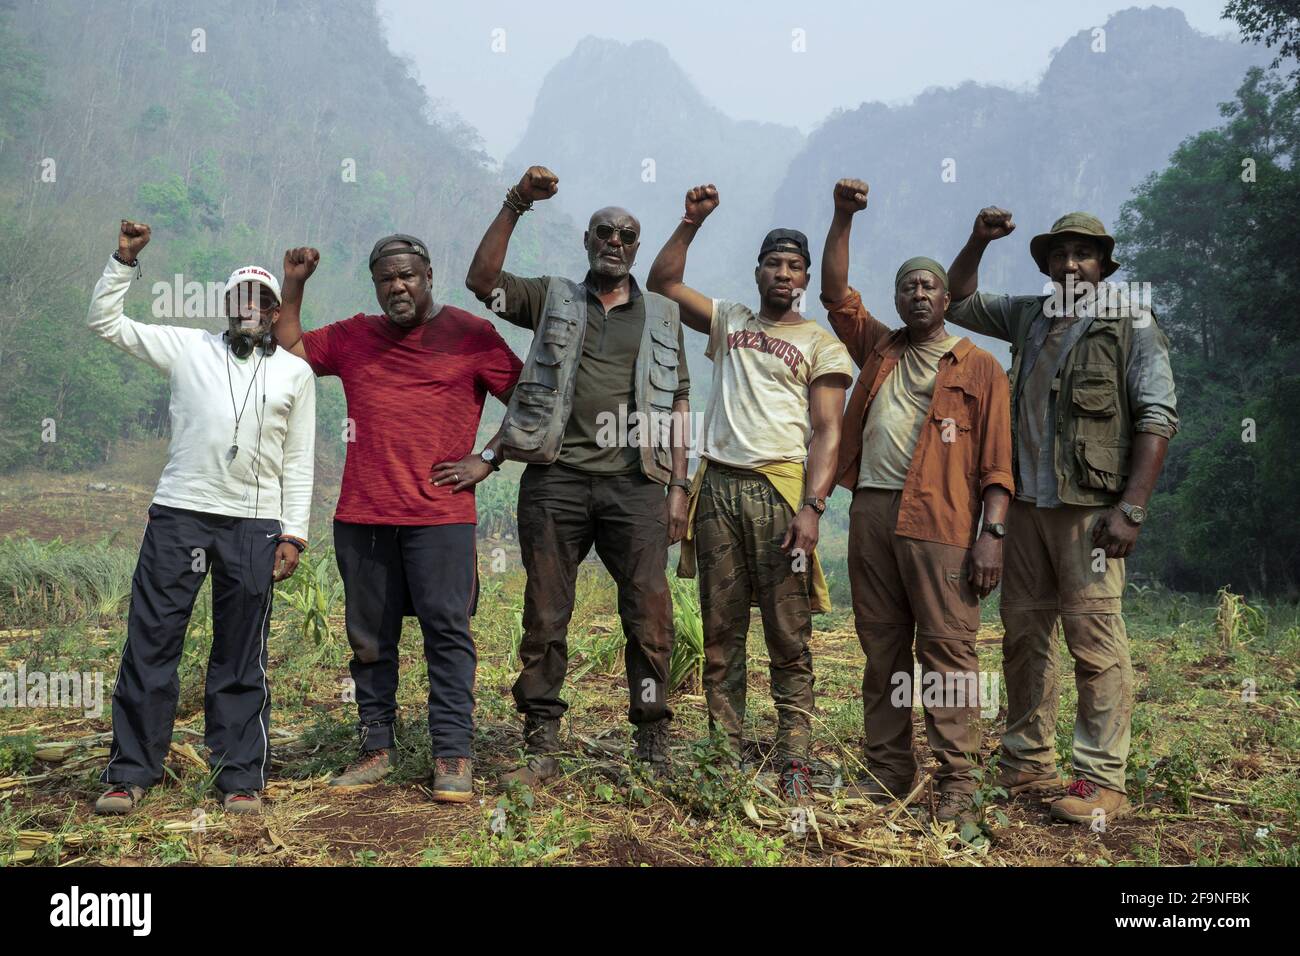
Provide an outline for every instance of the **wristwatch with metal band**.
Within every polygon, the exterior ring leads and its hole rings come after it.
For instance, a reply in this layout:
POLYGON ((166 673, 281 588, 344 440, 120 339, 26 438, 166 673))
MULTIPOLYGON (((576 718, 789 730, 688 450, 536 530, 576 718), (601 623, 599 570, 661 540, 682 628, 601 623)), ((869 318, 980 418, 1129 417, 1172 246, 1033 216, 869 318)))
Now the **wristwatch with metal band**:
POLYGON ((1116 507, 1135 525, 1139 525, 1143 523, 1147 515, 1147 510, 1141 506, 1133 505, 1121 500, 1116 507))

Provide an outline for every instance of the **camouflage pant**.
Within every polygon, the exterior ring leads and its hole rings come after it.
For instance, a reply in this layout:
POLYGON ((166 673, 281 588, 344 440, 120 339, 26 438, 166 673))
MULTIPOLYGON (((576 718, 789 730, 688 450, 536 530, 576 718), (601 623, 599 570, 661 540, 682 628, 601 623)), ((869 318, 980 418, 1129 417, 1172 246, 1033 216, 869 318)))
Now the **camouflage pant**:
POLYGON ((778 758, 807 757, 810 741, 810 716, 814 703, 812 658, 808 646, 812 634, 808 569, 796 570, 791 556, 779 548, 794 515, 769 481, 760 474, 709 463, 696 507, 694 527, 705 644, 704 684, 711 726, 722 728, 739 754, 746 703, 746 644, 752 604, 759 606, 770 660, 771 691, 778 713, 776 751, 778 758))

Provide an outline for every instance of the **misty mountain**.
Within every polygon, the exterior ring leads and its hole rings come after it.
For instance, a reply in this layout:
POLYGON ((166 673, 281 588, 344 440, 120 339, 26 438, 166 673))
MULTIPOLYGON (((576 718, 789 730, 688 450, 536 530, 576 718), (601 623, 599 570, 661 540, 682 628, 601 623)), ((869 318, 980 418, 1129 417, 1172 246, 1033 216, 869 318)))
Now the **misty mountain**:
MULTIPOLYGON (((715 215, 727 228, 709 228, 697 239, 688 268, 687 279, 715 296, 744 296, 754 290, 750 273, 772 209, 772 197, 805 139, 797 129, 776 124, 732 120, 707 101, 662 45, 651 41, 624 43, 588 36, 547 74, 538 93, 535 108, 520 144, 505 158, 504 175, 516 177, 531 164, 547 165, 560 177, 560 189, 552 203, 584 225, 593 211, 607 205, 623 205, 641 219, 643 239, 636 272, 643 277, 660 246, 681 218, 684 195, 691 186, 711 181, 720 188, 723 204, 715 215)), ((575 271, 586 270, 579 248, 575 271)))
MULTIPOLYGON (((1248 68, 1271 59, 1264 49, 1201 34, 1174 8, 1147 7, 1116 12, 1099 31, 1080 31, 1055 52, 1037 86, 1025 92, 972 83, 928 90, 907 105, 892 107, 868 99, 855 109, 834 112, 806 139, 789 127, 731 120, 708 102, 660 44, 646 41, 628 44, 588 36, 546 76, 524 137, 505 162, 504 176, 510 180, 533 162, 550 166, 562 180, 554 203, 581 224, 600 205, 624 204, 642 219, 644 238, 637 271, 641 276, 679 218, 684 190, 704 180, 718 184, 723 202, 693 245, 686 280, 708 294, 754 301, 752 270, 761 235, 776 224, 803 229, 814 246, 814 276, 831 210, 830 187, 842 176, 860 176, 871 184, 870 206, 854 225, 852 278, 874 312, 894 323, 891 280, 896 266, 910 255, 928 254, 948 263, 959 249, 979 208, 992 203, 1012 209, 1020 229, 990 250, 980 276, 984 289, 1034 293, 1044 282, 1027 254, 1029 238, 1067 210, 1089 209, 1113 229, 1120 206, 1143 179, 1166 165, 1171 151, 1187 136, 1218 124, 1218 104, 1231 98, 1248 68), (645 160, 654 160, 654 180, 642 179, 645 160), (950 161, 951 181, 944 181, 945 161, 950 161), (613 75, 636 82, 603 82, 613 75)), ((693 368, 702 368, 702 344, 689 339, 693 368)), ((1005 359, 1006 346, 983 342, 1005 359)), ((579 250, 572 269, 583 269, 579 250)))
MULTIPOLYGON (((1023 93, 968 82, 955 89, 930 89, 907 105, 893 108, 874 102, 832 115, 811 135, 774 197, 775 218, 798 225, 820 244, 831 217, 830 187, 841 176, 858 176, 871 185, 868 209, 856 219, 853 233, 851 279, 873 311, 893 324, 892 280, 896 267, 910 255, 930 255, 947 264, 964 243, 979 208, 993 204, 1012 210, 1019 229, 990 248, 981 271, 981 289, 1032 295, 1046 282, 1028 255, 1029 239, 1067 211, 1082 209, 1098 214, 1113 234, 1120 206, 1146 177, 1165 167, 1174 148, 1187 136, 1219 124, 1218 104, 1231 99, 1249 67, 1271 60, 1262 48, 1210 37, 1191 28, 1180 10, 1152 7, 1120 11, 1103 25, 1104 35, 1082 30, 1057 50, 1035 90, 1023 93), (943 181, 944 162, 952 160, 955 181, 943 181)), ((1005 359, 1007 348, 984 343, 1005 359)))

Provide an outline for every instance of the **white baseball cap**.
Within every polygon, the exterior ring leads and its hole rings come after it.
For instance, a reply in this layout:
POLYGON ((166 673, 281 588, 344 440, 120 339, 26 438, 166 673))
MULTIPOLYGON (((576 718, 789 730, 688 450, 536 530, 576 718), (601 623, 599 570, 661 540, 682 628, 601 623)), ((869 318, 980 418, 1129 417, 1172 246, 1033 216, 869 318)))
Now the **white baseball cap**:
POLYGON ((268 271, 258 266, 248 265, 235 270, 226 282, 224 291, 227 296, 240 284, 246 282, 254 282, 259 283, 269 289, 274 296, 277 303, 281 302, 281 290, 277 279, 268 271))

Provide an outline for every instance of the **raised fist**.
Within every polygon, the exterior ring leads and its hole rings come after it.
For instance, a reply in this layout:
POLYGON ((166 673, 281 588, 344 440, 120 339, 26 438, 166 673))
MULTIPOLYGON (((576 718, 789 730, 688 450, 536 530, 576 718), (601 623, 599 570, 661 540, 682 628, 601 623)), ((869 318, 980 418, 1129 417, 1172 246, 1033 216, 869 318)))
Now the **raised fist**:
POLYGON ((986 207, 978 214, 973 227, 973 237, 986 241, 993 241, 1009 235, 1016 227, 1013 221, 1011 212, 997 207, 986 207))
POLYGON ((128 262, 133 262, 149 242, 151 234, 150 227, 146 224, 123 219, 120 223, 120 231, 118 239, 118 254, 120 258, 128 262))
POLYGON ((516 187, 521 199, 525 202, 531 202, 548 199, 556 194, 558 187, 558 178, 554 173, 544 166, 531 166, 526 170, 516 187))
POLYGON ((283 272, 285 280, 295 280, 299 282, 305 282, 314 272, 319 263, 320 255, 317 249, 310 247, 299 247, 285 251, 283 265, 283 272))
POLYGON ((685 216, 698 225, 717 208, 720 202, 719 192, 714 184, 708 184, 695 187, 689 190, 685 199, 685 216))
POLYGON ((838 181, 834 187, 833 192, 834 205, 837 212, 843 212, 851 215, 866 208, 867 204, 868 185, 862 180, 849 178, 845 178, 838 181))

